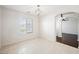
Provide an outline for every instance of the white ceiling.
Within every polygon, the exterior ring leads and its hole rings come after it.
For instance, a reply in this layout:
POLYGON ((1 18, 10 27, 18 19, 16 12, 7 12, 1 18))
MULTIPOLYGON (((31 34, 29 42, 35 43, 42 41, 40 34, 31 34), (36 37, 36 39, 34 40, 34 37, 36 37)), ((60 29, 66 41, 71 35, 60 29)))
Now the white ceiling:
POLYGON ((32 5, 3 5, 3 7, 4 7, 15 10, 21 12, 28 13, 26 12, 33 13, 34 13, 35 9, 36 11, 36 6, 32 5))
MULTIPOLYGON (((40 10, 41 10, 40 14, 43 15, 45 15, 49 13, 56 14, 67 12, 79 12, 79 6, 77 5, 40 5, 40 10)), ((35 9, 36 11, 37 7, 36 5, 5 5, 2 7, 4 7, 15 10, 26 13, 28 12, 32 14, 35 14, 35 9)))

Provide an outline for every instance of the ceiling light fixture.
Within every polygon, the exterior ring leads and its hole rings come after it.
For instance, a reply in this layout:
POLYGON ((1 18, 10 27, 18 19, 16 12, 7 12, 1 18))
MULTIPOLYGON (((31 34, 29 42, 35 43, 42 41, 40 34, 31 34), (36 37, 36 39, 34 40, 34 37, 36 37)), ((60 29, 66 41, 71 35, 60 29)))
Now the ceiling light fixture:
POLYGON ((63 18, 63 14, 61 14, 62 21, 70 21, 64 17, 63 18))
POLYGON ((41 11, 40 10, 40 5, 37 5, 36 9, 37 8, 35 11, 35 12, 37 15, 38 16, 39 16, 41 11))

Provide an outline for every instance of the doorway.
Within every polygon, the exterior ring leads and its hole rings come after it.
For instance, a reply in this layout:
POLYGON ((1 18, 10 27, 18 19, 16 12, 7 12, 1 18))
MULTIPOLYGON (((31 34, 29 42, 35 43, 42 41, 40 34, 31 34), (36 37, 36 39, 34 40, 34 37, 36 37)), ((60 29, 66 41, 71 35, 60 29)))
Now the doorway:
POLYGON ((79 30, 79 14, 74 12, 69 12, 61 14, 60 14, 56 16, 56 41, 64 44, 78 48, 78 44, 79 30))

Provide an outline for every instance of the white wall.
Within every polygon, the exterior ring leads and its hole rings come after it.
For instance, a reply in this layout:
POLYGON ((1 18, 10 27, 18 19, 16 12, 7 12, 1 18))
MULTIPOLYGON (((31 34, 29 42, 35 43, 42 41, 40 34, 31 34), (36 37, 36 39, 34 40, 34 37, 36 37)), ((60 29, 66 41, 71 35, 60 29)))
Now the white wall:
POLYGON ((33 38, 36 38, 38 35, 38 21, 36 16, 28 14, 29 15, 26 14, 25 16, 23 13, 17 12, 17 11, 5 8, 1 9, 3 10, 3 35, 2 46, 5 46, 6 45, 15 43, 21 41, 33 38), (23 34, 25 33, 20 32, 19 27, 19 22, 21 18, 22 17, 28 17, 32 19, 33 19, 33 33, 23 34))
POLYGON ((66 33, 73 34, 78 34, 78 22, 77 24, 78 20, 77 19, 72 16, 73 17, 68 17, 69 21, 63 21, 62 24, 62 33, 66 33))
MULTIPOLYGON (((56 28, 56 22, 55 21, 56 21, 55 16, 53 14, 52 15, 51 14, 43 17, 42 17, 42 19, 41 19, 41 26, 42 28, 41 28, 41 37, 52 41, 56 41, 56 29, 55 28, 56 28)), ((60 29, 58 29, 58 30, 60 33, 57 35, 61 37, 63 35, 61 34, 62 31, 64 33, 78 34, 78 31, 77 31, 77 21, 76 21, 73 19, 72 23, 70 23, 72 21, 64 23, 61 25, 61 20, 58 25, 62 26, 62 29, 61 29, 61 26, 60 29), (64 29, 66 29, 64 30, 64 29), (72 25, 73 24, 73 25, 72 25), (63 26, 62 25, 63 25, 63 26), (67 25, 67 26, 66 26, 67 25)))
POLYGON ((1 45, 2 35, 2 16, 1 18, 2 14, 2 10, 0 5, 0 47, 1 49, 1 45))
POLYGON ((55 18, 56 22, 56 36, 61 37, 62 37, 62 18, 59 16, 61 15, 58 16, 55 18))
MULTIPOLYGON (((62 5, 64 6, 47 6, 46 8, 46 5, 44 11, 45 11, 49 12, 48 13, 42 16, 41 19, 41 25, 40 23, 41 27, 41 37, 44 38, 45 38, 52 41, 56 41, 56 37, 55 24, 56 26, 55 21, 56 21, 55 16, 62 13, 71 12, 78 12, 79 14, 79 6, 66 6, 62 5), (49 11, 47 11, 47 10, 48 10, 49 11)), ((44 9, 44 6, 43 7, 44 9)))
POLYGON ((56 39, 56 36, 55 33, 56 35, 55 31, 56 33, 55 25, 56 27, 55 22, 55 18, 53 16, 55 15, 50 14, 49 15, 42 17, 40 23, 41 33, 41 37, 45 39, 51 40, 52 41, 56 41, 53 39, 56 39))

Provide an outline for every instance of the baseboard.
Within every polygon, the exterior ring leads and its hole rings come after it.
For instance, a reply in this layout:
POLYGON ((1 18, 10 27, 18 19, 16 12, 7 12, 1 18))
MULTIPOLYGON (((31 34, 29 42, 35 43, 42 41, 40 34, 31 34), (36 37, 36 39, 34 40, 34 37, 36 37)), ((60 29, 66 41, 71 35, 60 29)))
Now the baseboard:
POLYGON ((8 45, 1 46, 1 49, 6 47, 9 46, 13 45, 26 41, 38 38, 36 37, 32 38, 30 38, 26 40, 27 39, 20 40, 22 41, 15 42, 11 44, 6 44, 8 45))

